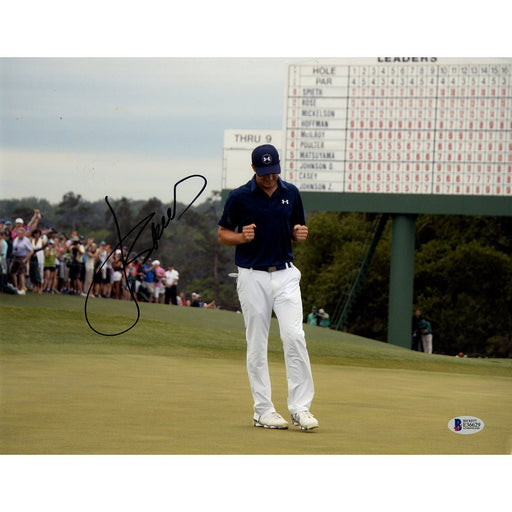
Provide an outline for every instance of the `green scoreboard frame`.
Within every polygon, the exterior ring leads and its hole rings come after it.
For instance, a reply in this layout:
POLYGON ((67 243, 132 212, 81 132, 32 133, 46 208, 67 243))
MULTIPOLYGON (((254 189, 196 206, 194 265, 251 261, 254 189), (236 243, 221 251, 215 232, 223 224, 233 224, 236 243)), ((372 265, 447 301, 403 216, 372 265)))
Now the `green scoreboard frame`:
POLYGON ((506 197, 482 196, 456 196, 416 194, 418 195, 397 194, 335 193, 313 192, 301 192, 305 208, 309 211, 330 211, 405 214, 471 215, 480 216, 512 216, 512 198, 506 197))

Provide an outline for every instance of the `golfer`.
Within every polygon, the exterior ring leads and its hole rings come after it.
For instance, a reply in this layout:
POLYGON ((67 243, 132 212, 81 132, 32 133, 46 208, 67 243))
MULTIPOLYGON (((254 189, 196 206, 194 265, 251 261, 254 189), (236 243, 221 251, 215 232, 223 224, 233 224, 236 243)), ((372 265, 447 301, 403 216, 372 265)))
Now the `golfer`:
POLYGON ((309 411, 314 393, 312 373, 302 325, 303 317, 300 283, 301 273, 293 264, 292 240, 301 242, 306 240, 308 234, 302 201, 297 187, 281 180, 279 155, 275 147, 267 144, 255 148, 252 153, 252 167, 255 173, 249 182, 231 192, 226 201, 218 232, 219 242, 225 245, 235 246, 235 262, 238 267, 237 290, 246 327, 247 353, 247 367, 250 385, 254 401, 253 426, 277 429, 288 429, 288 422, 276 411, 271 398, 271 385, 267 357, 269 328, 273 309, 278 320, 284 353, 288 385, 288 407, 293 425, 299 426, 304 430, 310 430, 318 427, 318 422, 309 411))

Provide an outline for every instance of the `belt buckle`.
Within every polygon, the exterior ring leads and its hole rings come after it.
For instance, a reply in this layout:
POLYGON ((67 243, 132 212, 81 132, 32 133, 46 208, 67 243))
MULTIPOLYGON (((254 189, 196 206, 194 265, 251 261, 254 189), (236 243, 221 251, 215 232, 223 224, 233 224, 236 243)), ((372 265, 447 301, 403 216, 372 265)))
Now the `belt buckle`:
POLYGON ((277 270, 277 267, 275 266, 270 266, 272 267, 268 267, 267 271, 269 272, 273 272, 277 270))

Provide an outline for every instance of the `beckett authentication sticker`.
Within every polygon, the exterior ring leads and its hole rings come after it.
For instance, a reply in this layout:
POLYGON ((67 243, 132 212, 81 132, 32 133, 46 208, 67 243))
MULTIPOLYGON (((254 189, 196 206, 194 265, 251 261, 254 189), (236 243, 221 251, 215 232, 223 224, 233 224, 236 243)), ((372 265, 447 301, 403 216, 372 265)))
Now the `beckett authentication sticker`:
POLYGON ((485 425, 481 419, 475 417, 469 416, 459 416, 452 419, 448 422, 448 426, 449 430, 455 433, 460 434, 472 434, 482 431, 485 425))

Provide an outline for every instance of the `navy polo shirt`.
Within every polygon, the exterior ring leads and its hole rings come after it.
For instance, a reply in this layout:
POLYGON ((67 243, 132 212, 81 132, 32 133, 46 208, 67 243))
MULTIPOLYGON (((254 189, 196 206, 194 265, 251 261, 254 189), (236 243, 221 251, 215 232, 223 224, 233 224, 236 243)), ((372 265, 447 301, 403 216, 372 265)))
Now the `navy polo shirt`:
POLYGON ((218 223, 222 227, 238 232, 246 225, 255 224, 255 237, 251 242, 237 245, 235 249, 235 262, 237 266, 248 268, 255 267, 277 266, 294 260, 292 249, 292 229, 296 224, 305 225, 305 216, 302 202, 298 188, 294 184, 287 183, 278 178, 278 186, 271 197, 256 184, 255 175, 248 183, 232 191, 227 198, 222 216, 218 223))

